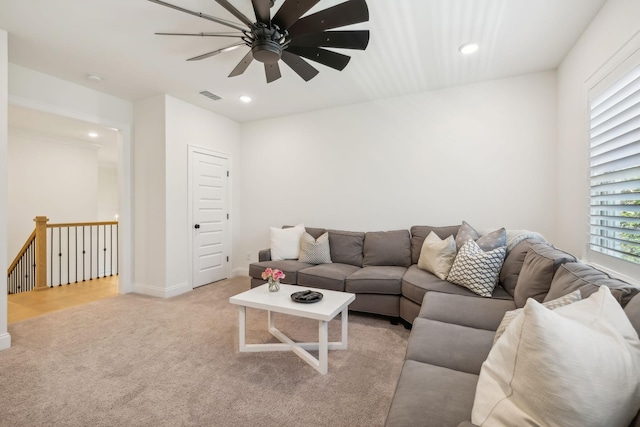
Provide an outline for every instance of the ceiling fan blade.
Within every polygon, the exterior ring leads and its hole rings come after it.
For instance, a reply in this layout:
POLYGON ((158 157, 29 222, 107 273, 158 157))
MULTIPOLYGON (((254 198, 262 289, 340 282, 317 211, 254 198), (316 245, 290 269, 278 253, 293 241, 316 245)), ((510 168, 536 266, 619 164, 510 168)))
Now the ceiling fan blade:
POLYGON ((340 71, 344 69, 350 60, 350 57, 342 54, 324 49, 311 47, 290 47, 286 50, 292 53, 322 64, 340 71))
POLYGON ((252 27, 253 22, 230 3, 226 0, 215 0, 215 1, 233 15, 239 20, 249 27, 252 27))
POLYGON ((280 78, 281 74, 278 63, 274 62, 275 63, 265 63, 264 66, 267 82, 268 83, 270 83, 280 78))
POLYGON ((187 61, 195 61, 204 59, 226 52, 237 49, 238 47, 245 46, 245 42, 240 42, 211 52, 201 55, 187 59, 187 61))
POLYGON ((252 0, 253 7, 257 21, 267 24, 271 23, 270 22, 270 0, 252 0))
POLYGON ((175 5, 159 0, 148 0, 148 1, 168 7, 185 13, 189 14, 227 26, 235 29, 241 31, 245 31, 248 29, 231 22, 208 15, 198 12, 191 11, 175 5))
POLYGON ((368 44, 370 35, 368 30, 357 30, 352 31, 330 31, 305 35, 300 36, 293 38, 289 46, 310 47, 328 47, 365 50, 368 44))
POLYGON ((319 2, 321 0, 286 0, 284 4, 279 9, 272 19, 272 23, 278 26, 283 30, 287 29, 293 25, 298 19, 319 2))
POLYGON ((369 20, 369 14, 367 5, 365 0, 350 0, 345 2, 300 19, 289 28, 289 34, 293 37, 305 34, 315 33, 334 28, 342 27, 348 25, 364 22, 369 20))
POLYGON ((303 79, 308 82, 320 72, 301 57, 297 55, 291 53, 287 51, 283 51, 282 54, 281 59, 291 68, 303 79))
POLYGON ((246 70, 253 60, 253 58, 251 49, 232 71, 229 75, 228 77, 234 77, 243 74, 246 70))
POLYGON ((175 33, 161 32, 157 32, 156 35, 160 35, 183 36, 189 36, 212 37, 223 37, 238 38, 242 38, 243 35, 235 33, 209 33, 205 32, 197 33, 175 33))

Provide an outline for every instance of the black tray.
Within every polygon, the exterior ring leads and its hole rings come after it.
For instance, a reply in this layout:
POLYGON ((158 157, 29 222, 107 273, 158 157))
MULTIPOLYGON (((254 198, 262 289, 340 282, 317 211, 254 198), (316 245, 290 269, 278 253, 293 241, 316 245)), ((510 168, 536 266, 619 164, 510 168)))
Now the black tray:
POLYGON ((308 290, 304 290, 306 291, 301 291, 291 294, 291 298, 294 302, 303 303, 314 303, 319 301, 323 298, 323 294, 319 292, 308 290))

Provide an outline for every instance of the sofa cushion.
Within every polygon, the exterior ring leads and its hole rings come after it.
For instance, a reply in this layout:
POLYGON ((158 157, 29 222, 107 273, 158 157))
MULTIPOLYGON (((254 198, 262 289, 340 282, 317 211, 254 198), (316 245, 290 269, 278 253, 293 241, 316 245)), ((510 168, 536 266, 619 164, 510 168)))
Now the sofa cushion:
POLYGON ((456 255, 456 249, 455 240, 452 235, 443 240, 434 233, 432 231, 424 241, 421 251, 420 257, 417 264, 419 268, 432 273, 441 279, 446 280, 456 255))
POLYGON ((442 239, 446 239, 448 237, 453 235, 455 237, 460 227, 458 224, 453 226, 444 226, 440 227, 424 226, 412 226, 410 230, 411 236, 411 264, 417 264, 423 244, 425 239, 432 231, 442 239))
POLYGON ((400 376, 386 421, 386 427, 445 426, 457 426, 461 421, 470 419, 477 380, 478 376, 411 360, 406 360, 400 376))
POLYGON ((395 231, 367 232, 364 239, 363 264, 364 267, 371 266, 392 266, 409 267, 411 263, 410 234, 408 230, 393 230, 395 231))
POLYGON ((347 264, 332 263, 330 264, 322 264, 309 267, 299 271, 297 284, 301 286, 306 286, 331 290, 341 291, 345 291, 345 279, 359 269, 359 267, 347 264))
POLYGON ((365 267, 348 276, 345 283, 345 291, 353 293, 388 294, 397 295, 401 295, 401 284, 402 278, 407 269, 403 267, 393 266, 373 266, 369 267, 365 267))
POLYGON ((629 302, 624 308, 624 310, 635 329, 640 335, 640 295, 637 294, 636 296, 632 298, 629 302))
MULTIPOLYGON (((418 304, 422 304, 426 291, 431 291, 440 292, 448 294, 457 294, 478 297, 477 295, 466 288, 462 287, 438 278, 433 274, 420 269, 415 265, 411 265, 403 277, 402 282, 402 295, 406 298, 418 304)), ((512 300, 511 296, 507 294, 501 286, 496 286, 492 296, 494 298, 512 300)))
POLYGON ((501 322, 506 312, 515 309, 515 303, 511 300, 507 300, 491 298, 480 298, 476 296, 468 296, 442 293, 438 292, 427 292, 425 296, 418 317, 480 329, 495 331, 498 326, 501 322))
POLYGON ((611 277, 607 274, 590 266, 580 263, 572 263, 561 266, 554 277, 549 292, 543 301, 547 301, 555 299, 579 289, 583 299, 597 291, 600 286, 604 285, 608 287, 614 297, 620 304, 624 308, 634 296, 640 292, 640 289, 623 281, 611 277))
POLYGON ((364 232, 355 232, 336 230, 329 230, 329 240, 331 259, 335 263, 347 264, 362 267, 363 259, 364 232))
POLYGON ((426 363, 476 375, 480 373, 481 367, 491 349, 494 333, 491 331, 442 322, 418 317, 414 322, 407 346, 406 359, 426 363))
POLYGON ((249 274, 252 278, 261 279, 261 275, 265 270, 267 268, 278 269, 284 272, 286 277, 280 281, 283 283, 288 284, 297 284, 297 273, 301 270, 312 266, 312 264, 300 262, 296 260, 281 260, 279 261, 264 261, 250 264, 249 269, 249 274))
POLYGON ((447 280, 453 283, 467 288, 477 294, 484 297, 491 297, 494 289, 498 282, 498 276, 504 260, 506 252, 506 246, 499 247, 485 252, 474 240, 467 240, 456 256, 447 280))
POLYGON ((575 257, 546 243, 535 243, 530 248, 525 257, 522 269, 518 277, 514 294, 514 299, 518 308, 520 308, 524 306, 528 298, 533 298, 539 302, 543 301, 549 290, 553 277, 559 266, 567 262, 576 262, 575 257))
POLYGON ((499 282, 507 292, 512 296, 514 296, 517 280, 522 268, 527 252, 536 241, 532 239, 527 239, 520 242, 514 246, 508 251, 499 276, 499 282))
POLYGON ((456 236, 456 245, 458 250, 469 240, 476 241, 479 247, 485 251, 489 251, 506 245, 506 229, 502 228, 482 235, 465 221, 464 220, 456 236))
POLYGON ((302 237, 300 247, 300 252, 299 261, 314 264, 320 264, 331 263, 329 240, 328 233, 324 233, 316 239, 311 235, 309 233, 305 232, 302 237))
MULTIPOLYGON (((550 300, 541 304, 546 308, 552 310, 581 300, 581 295, 579 290, 575 291, 556 299, 550 300)), ((512 322, 523 310, 523 308, 520 308, 506 312, 496 331, 494 339, 494 344, 503 334, 506 329, 512 322)))
POLYGON ((472 422, 479 425, 500 425, 617 426, 628 426, 640 407, 640 340, 619 304, 612 296, 608 288, 603 286, 592 297, 550 311, 533 299, 528 301, 522 314, 517 317, 491 351, 481 370, 472 412, 472 422))

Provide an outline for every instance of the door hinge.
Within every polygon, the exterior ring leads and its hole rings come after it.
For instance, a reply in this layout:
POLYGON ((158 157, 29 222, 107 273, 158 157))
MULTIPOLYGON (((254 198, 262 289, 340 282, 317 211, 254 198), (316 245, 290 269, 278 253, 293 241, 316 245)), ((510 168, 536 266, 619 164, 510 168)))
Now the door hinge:
POLYGON ((226 217, 227 215, 227 219, 229 219, 229 214, 227 213, 226 217))
POLYGON ((231 176, 230 175, 230 173, 228 170, 227 172, 227 177, 231 176))
POLYGON ((229 262, 229 256, 227 256, 226 259, 227 262, 229 262))

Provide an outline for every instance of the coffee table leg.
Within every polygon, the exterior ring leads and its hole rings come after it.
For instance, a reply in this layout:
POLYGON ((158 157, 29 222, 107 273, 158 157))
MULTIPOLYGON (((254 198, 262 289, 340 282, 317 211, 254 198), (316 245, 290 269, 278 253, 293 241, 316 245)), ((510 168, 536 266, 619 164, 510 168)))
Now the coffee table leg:
POLYGON ((319 321, 319 330, 318 353, 318 359, 319 363, 318 370, 321 374, 327 374, 328 370, 328 321, 319 321))
POLYGON ((245 333, 246 329, 246 306, 239 306, 239 351, 246 351, 246 343, 245 339, 246 335, 245 333))

